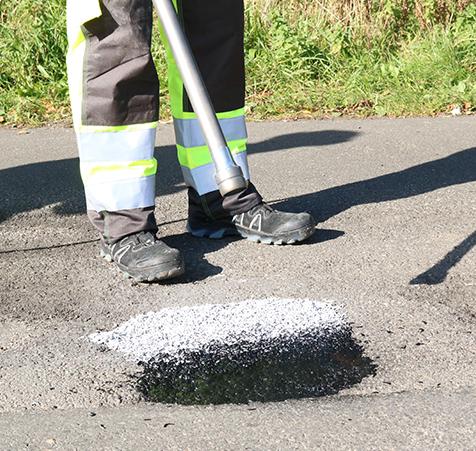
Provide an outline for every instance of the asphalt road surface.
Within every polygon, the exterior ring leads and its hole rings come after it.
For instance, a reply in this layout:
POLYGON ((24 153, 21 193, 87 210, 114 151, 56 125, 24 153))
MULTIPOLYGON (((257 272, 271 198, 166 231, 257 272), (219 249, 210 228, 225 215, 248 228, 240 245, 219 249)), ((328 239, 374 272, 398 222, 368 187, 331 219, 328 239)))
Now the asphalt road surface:
POLYGON ((305 244, 284 247, 268 246, 232 239, 215 241, 193 238, 185 233, 186 198, 173 146, 172 126, 160 125, 157 137, 158 178, 157 213, 161 237, 184 252, 188 274, 171 284, 134 286, 98 256, 97 236, 86 219, 73 132, 69 129, 0 130, 0 449, 206 449, 476 449, 476 225, 476 117, 277 122, 249 123, 251 173, 256 186, 275 207, 291 211, 310 211, 320 220, 317 233, 305 244), (166 308, 269 298, 314 299, 342 306, 356 339, 376 369, 357 382, 321 397, 207 406, 181 406, 145 402, 135 386, 142 368, 121 354, 92 343, 87 337, 94 332, 110 330, 137 315, 166 308))

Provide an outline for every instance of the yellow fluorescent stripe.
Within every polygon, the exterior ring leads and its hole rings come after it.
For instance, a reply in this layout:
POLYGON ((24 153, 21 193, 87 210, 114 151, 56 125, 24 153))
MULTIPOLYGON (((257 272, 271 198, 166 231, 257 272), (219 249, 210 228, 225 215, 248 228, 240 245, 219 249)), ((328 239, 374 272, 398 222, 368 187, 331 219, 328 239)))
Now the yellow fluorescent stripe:
MULTIPOLYGON (((191 169, 208 164, 213 162, 208 146, 203 146, 191 148, 184 148, 183 146, 177 145, 178 153, 178 159, 181 165, 191 169)), ((243 139, 239 140, 231 141, 227 143, 229 148, 233 154, 237 154, 246 151, 247 139, 243 139)))
POLYGON ((155 122, 146 123, 142 124, 138 124, 115 126, 90 126, 82 125, 79 130, 82 133, 106 133, 111 132, 132 131, 136 131, 149 129, 156 128, 159 122, 155 121, 155 122))
POLYGON ((157 162, 155 158, 148 160, 143 160, 128 162, 119 162, 102 164, 100 163, 81 163, 81 173, 82 177, 85 182, 106 182, 151 176, 156 174, 157 170, 157 162))
POLYGON ((244 107, 238 109, 226 112, 217 113, 218 120, 219 119, 233 118, 236 117, 243 116, 245 115, 245 111, 244 107))
MULTIPOLYGON (((233 118, 243 116, 245 115, 245 111, 244 107, 235 110, 224 112, 215 113, 218 119, 222 119, 233 118)), ((173 116, 178 119, 197 119, 197 117, 196 113, 190 112, 173 112, 173 116)))

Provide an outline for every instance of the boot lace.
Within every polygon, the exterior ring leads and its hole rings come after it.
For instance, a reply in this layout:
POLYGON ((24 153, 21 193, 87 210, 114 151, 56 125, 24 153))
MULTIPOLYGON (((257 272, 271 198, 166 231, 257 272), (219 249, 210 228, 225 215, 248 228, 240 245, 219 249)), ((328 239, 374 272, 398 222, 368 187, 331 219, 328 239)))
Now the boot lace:
POLYGON ((256 213, 260 212, 264 212, 264 216, 267 217, 274 212, 274 209, 266 203, 264 201, 263 203, 258 205, 251 210, 250 212, 253 217, 256 213))

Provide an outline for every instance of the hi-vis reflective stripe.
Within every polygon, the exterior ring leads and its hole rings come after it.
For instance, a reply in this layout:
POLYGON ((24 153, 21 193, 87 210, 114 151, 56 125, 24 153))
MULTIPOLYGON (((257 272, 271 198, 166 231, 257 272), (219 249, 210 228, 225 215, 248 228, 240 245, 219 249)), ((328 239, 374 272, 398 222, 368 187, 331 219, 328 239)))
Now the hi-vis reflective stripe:
MULTIPOLYGON (((183 147, 198 147, 206 145, 206 142, 198 119, 174 119, 175 132, 177 144, 183 147)), ((247 139, 247 134, 246 125, 244 116, 238 116, 238 117, 219 119, 220 126, 227 141, 233 141, 247 139)))
MULTIPOLYGON (((207 146, 204 146, 192 148, 185 148, 177 144, 178 154, 178 158, 181 165, 190 169, 209 164, 213 162, 210 152, 207 146)), ((227 143, 230 150, 234 156, 238 154, 246 152, 247 139, 242 139, 244 140, 230 141, 227 143)))
POLYGON ((101 185, 116 181, 127 180, 134 180, 142 177, 146 177, 155 175, 157 171, 157 162, 155 158, 147 160, 116 162, 112 163, 106 162, 92 162, 80 163, 81 173, 85 185, 101 184, 101 185))
POLYGON ((83 133, 115 133, 125 131, 142 131, 147 130, 156 129, 158 124, 158 120, 154 122, 144 123, 125 125, 112 126, 82 125, 81 126, 79 131, 83 133))
MULTIPOLYGON (((182 172, 186 185, 192 187, 197 191, 200 196, 213 191, 217 191, 218 187, 215 181, 215 168, 213 163, 211 163, 191 169, 182 165, 182 172)), ((246 152, 245 152, 234 155, 235 161, 242 169, 245 179, 249 180, 250 178, 246 152)))
POLYGON ((137 179, 110 181, 103 183, 98 179, 98 183, 91 184, 85 183, 85 190, 88 210, 101 211, 115 211, 148 207, 154 205, 155 199, 155 176, 150 176, 137 179))
POLYGON ((85 188, 88 209, 99 211, 113 211, 147 207, 154 205, 155 201, 155 175, 157 171, 157 162, 153 156, 157 123, 111 127, 93 126, 81 127, 77 137, 80 153, 80 163, 81 173, 85 188))
POLYGON ((119 127, 114 132, 106 131, 98 127, 82 127, 82 131, 77 134, 77 138, 81 162, 116 161, 122 162, 130 160, 147 160, 152 159, 156 134, 155 123, 153 128, 141 128, 133 125, 129 126, 119 127), (87 130, 92 130, 89 132, 84 132, 87 130))
MULTIPOLYGON (((246 108, 242 107, 237 109, 223 112, 217 112, 216 115, 218 119, 235 118, 233 117, 245 116, 245 109, 246 108)), ((181 110, 176 114, 173 110, 173 117, 181 119, 197 119, 196 113, 192 112, 185 112, 181 110)))
POLYGON ((74 124, 80 152, 80 167, 84 184, 88 209, 98 211, 114 211, 148 207, 155 204, 155 175, 157 168, 157 162, 153 157, 157 122, 116 126, 86 126, 82 124, 83 84, 84 66, 86 50, 86 39, 81 28, 83 24, 102 15, 100 0, 67 0, 68 43, 69 47, 67 59, 68 65, 68 77, 74 124))

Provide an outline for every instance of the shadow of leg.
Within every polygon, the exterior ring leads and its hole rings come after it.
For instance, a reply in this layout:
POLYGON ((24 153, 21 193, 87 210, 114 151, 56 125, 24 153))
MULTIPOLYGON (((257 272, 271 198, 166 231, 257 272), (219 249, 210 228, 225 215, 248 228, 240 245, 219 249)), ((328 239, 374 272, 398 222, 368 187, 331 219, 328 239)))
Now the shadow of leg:
POLYGON ((459 244, 441 260, 431 268, 416 277, 410 281, 410 285, 433 285, 442 283, 446 278, 450 269, 456 265, 476 244, 476 231, 459 244))
POLYGON ((330 188, 318 192, 305 194, 277 201, 272 207, 289 211, 309 211, 320 223, 355 206, 384 202, 413 197, 447 187, 476 181, 476 148, 470 148, 455 153, 443 158, 373 178, 330 188))
POLYGON ((186 271, 184 276, 170 281, 169 284, 182 283, 188 283, 205 279, 221 273, 223 268, 213 265, 206 260, 205 256, 210 253, 217 251, 225 247, 238 238, 229 237, 218 240, 199 238, 194 237, 188 233, 161 237, 166 244, 172 247, 177 248, 181 251, 185 260, 186 271))

